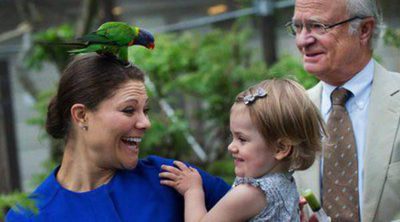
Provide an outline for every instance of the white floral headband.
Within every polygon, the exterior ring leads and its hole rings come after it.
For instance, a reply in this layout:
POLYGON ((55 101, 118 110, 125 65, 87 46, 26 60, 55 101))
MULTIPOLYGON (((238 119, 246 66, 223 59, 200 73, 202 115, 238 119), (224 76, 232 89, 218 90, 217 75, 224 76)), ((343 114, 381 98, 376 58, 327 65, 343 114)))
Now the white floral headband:
POLYGON ((243 99, 244 104, 247 105, 248 105, 254 102, 256 99, 265 97, 267 96, 267 92, 262 88, 260 87, 256 90, 255 94, 250 94, 246 95, 243 99))

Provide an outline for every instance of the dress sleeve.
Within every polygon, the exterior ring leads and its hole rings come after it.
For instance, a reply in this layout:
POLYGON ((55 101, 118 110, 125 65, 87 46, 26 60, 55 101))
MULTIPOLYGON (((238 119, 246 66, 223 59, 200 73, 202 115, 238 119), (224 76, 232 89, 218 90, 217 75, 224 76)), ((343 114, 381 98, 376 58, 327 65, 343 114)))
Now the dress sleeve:
POLYGON ((22 211, 16 211, 16 209, 14 208, 12 209, 10 209, 6 215, 5 222, 28 222, 33 221, 30 218, 31 213, 29 213, 26 211, 22 209, 20 210, 22 211))
POLYGON ((198 170, 202 178, 203 183, 203 187, 205 194, 205 198, 206 206, 207 210, 209 210, 227 193, 231 187, 225 181, 218 177, 214 176, 211 175, 199 169, 198 170))

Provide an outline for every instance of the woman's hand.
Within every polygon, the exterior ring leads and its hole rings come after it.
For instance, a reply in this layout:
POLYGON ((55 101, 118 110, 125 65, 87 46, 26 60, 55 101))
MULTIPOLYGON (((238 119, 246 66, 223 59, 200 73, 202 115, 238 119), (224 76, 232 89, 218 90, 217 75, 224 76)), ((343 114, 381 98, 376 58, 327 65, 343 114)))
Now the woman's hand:
POLYGON ((165 165, 160 166, 164 171, 159 174, 161 179, 160 183, 174 188, 182 195, 184 196, 192 192, 203 192, 202 187, 202 180, 200 175, 196 169, 191 167, 187 167, 183 162, 178 161, 174 161, 174 164, 176 167, 165 165))

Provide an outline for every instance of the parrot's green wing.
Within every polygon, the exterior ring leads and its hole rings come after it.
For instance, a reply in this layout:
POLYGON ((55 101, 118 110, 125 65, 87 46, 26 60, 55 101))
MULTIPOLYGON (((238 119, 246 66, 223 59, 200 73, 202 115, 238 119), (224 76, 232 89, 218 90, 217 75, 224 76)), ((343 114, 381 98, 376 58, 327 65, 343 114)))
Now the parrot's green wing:
POLYGON ((127 23, 121 22, 106 22, 99 27, 96 31, 88 34, 81 37, 80 40, 86 42, 84 43, 87 47, 79 49, 69 51, 74 54, 93 52, 100 54, 111 54, 116 56, 123 61, 128 63, 128 47, 135 44, 153 48, 154 46, 154 40, 153 36, 149 33, 139 29, 138 27, 130 27, 127 23))
POLYGON ((122 22, 107 22, 100 26, 97 31, 89 34, 82 37, 81 40, 91 43, 92 42, 98 44, 105 44, 123 46, 127 46, 138 34, 137 30, 122 22))
POLYGON ((119 51, 118 56, 122 61, 128 61, 128 47, 121 47, 119 51))

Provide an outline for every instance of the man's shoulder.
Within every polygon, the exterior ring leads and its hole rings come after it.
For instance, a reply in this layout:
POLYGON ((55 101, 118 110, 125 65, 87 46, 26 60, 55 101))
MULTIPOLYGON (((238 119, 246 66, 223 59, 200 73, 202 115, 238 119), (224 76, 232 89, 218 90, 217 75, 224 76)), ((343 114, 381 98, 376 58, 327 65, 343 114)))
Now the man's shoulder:
MULTIPOLYGON (((377 62, 374 63, 375 67, 374 71, 376 75, 379 75, 383 77, 381 78, 389 78, 400 79, 400 73, 398 72, 388 70, 388 69, 381 64, 377 62)), ((373 77, 376 78, 376 76, 373 77)))
POLYGON ((322 89, 322 83, 321 81, 316 84, 316 85, 311 88, 307 90, 307 93, 311 100, 312 100, 318 107, 321 99, 322 89))
POLYGON ((319 93, 317 94, 321 93, 322 87, 322 83, 320 80, 317 84, 307 90, 307 92, 309 95, 312 94, 319 93))

